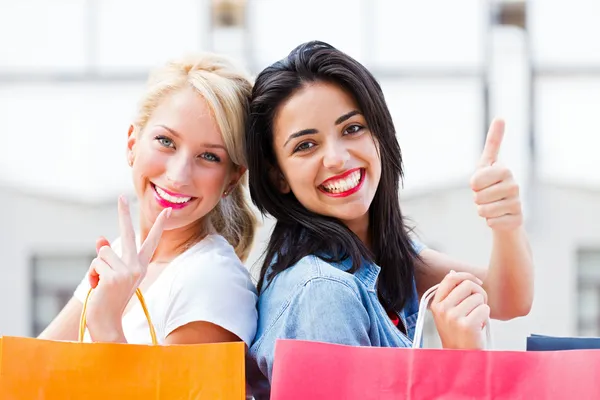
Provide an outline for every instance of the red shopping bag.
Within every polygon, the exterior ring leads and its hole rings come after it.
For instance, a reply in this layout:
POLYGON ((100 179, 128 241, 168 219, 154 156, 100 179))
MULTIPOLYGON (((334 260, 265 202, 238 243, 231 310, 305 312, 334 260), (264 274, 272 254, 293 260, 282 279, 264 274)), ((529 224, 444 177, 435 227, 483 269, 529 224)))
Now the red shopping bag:
MULTIPOLYGON (((276 344, 271 387, 271 400, 289 400, 300 399, 323 400, 342 399, 346 400, 429 399, 536 399, 600 399, 600 350, 584 350, 545 352, 425 349, 358 347, 294 340, 280 340, 276 344)), ((421 303, 415 336, 415 346, 419 346, 427 304, 435 289, 421 303)))

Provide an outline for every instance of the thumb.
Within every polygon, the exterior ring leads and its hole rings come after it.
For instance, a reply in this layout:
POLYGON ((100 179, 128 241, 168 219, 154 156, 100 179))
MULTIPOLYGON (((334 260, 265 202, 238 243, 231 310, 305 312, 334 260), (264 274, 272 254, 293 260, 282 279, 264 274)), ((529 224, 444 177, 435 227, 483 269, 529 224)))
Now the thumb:
POLYGON ((479 162, 479 167, 483 167, 490 166, 497 162, 504 135, 505 127, 505 122, 501 119, 494 119, 491 124, 487 134, 485 145, 479 162))
MULTIPOLYGON (((91 267, 88 274, 88 279, 89 283, 92 288, 96 288, 99 282, 99 275, 97 271, 92 267, 91 267)), ((96 250, 97 254, 102 247, 106 246, 110 246, 110 242, 104 237, 103 238, 102 236, 97 239, 96 244, 96 250)))

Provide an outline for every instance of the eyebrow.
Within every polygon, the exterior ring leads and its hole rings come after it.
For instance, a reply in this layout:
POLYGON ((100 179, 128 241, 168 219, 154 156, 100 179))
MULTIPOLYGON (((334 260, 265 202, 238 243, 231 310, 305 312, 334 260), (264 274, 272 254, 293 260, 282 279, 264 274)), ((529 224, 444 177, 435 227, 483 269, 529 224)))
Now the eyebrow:
MULTIPOLYGON (((293 139, 303 136, 318 133, 317 129, 305 129, 294 133, 290 135, 284 144, 284 147, 293 139)), ((352 117, 361 113, 357 110, 353 110, 341 116, 335 120, 335 125, 339 125, 352 117)))
POLYGON ((350 118, 355 115, 359 114, 361 113, 357 110, 353 110, 341 116, 335 121, 335 125, 338 125, 344 122, 350 118))
MULTIPOLYGON (((203 143, 202 146, 208 148, 217 149, 221 149, 227 151, 225 147, 226 146, 220 145, 222 144, 203 143)), ((176 131, 164 125, 156 125, 166 130, 174 136, 181 139, 181 135, 176 131)))
POLYGON ((293 139, 303 136, 313 134, 315 134, 319 132, 315 129, 305 129, 294 133, 290 135, 284 144, 284 147, 293 139))
POLYGON ((164 125, 157 125, 157 126, 162 128, 166 130, 172 134, 174 136, 178 138, 180 138, 180 137, 179 133, 172 129, 164 125))

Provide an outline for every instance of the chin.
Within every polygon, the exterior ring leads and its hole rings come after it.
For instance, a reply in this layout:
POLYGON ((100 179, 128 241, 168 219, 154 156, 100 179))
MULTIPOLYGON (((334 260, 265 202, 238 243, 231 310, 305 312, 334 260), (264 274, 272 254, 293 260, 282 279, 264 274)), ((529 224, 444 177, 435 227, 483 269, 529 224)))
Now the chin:
POLYGON ((338 219, 342 221, 351 221, 360 219, 365 217, 366 214, 368 214, 368 208, 362 208, 358 209, 349 210, 345 212, 338 212, 330 214, 331 217, 338 219))

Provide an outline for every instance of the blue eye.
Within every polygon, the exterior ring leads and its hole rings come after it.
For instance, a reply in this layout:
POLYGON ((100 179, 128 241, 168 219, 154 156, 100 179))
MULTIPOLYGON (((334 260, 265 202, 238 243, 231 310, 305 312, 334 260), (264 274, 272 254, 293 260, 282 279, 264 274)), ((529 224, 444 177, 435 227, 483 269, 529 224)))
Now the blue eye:
POLYGON ((158 136, 154 139, 157 140, 161 146, 170 148, 174 147, 174 143, 172 140, 165 136, 158 136))
POLYGON ((220 162, 221 160, 216 154, 212 153, 204 153, 199 157, 201 157, 208 161, 213 162, 220 162))

